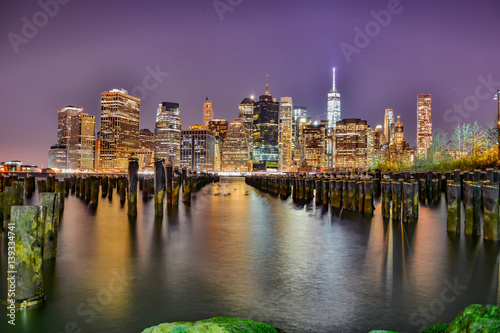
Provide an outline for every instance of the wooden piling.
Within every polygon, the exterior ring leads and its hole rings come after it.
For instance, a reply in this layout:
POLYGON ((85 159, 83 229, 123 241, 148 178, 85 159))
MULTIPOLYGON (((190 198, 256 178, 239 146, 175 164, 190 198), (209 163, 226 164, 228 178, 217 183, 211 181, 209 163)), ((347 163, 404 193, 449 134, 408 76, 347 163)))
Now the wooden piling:
POLYGON ((155 216, 163 216, 164 207, 165 185, 165 174, 164 159, 156 159, 154 162, 154 175, 155 179, 154 186, 154 194, 155 216))
MULTIPOLYGON (((499 234, 500 230, 499 226, 500 222, 499 209, 500 202, 499 197, 500 191, 500 187, 498 183, 484 183, 482 186, 482 194, 484 206, 484 218, 483 233, 484 239, 491 240, 499 240, 500 235, 499 234)), ((493 178, 493 173, 490 172, 489 177, 493 178)))
POLYGON ((57 254, 57 247, 58 231, 60 219, 60 205, 61 193, 52 193, 48 192, 40 194, 39 206, 45 207, 46 211, 45 230, 43 246, 43 259, 55 259, 57 254))
POLYGON ((128 216, 137 216, 137 197, 138 175, 139 164, 137 158, 129 158, 128 173, 128 213, 127 211, 128 216))
POLYGON ((480 236, 481 234, 481 184, 478 182, 467 181, 465 189, 465 234, 468 236, 480 236))

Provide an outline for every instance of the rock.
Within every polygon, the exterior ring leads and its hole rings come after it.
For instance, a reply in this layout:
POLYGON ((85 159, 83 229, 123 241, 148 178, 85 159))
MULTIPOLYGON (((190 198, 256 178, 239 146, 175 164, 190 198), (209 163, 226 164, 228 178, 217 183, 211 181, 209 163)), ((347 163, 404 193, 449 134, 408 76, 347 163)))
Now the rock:
POLYGON ((472 333, 487 332, 500 332, 500 307, 491 305, 487 305, 473 304, 464 309, 454 320, 450 325, 446 333, 451 333, 468 332, 472 333))
POLYGON ((441 323, 430 327, 425 328, 420 332, 423 333, 445 333, 447 330, 449 326, 450 325, 445 323, 441 323))
POLYGON ((214 317, 209 319, 192 322, 184 322, 166 323, 145 329, 142 333, 193 333, 197 332, 214 333, 234 333, 239 332, 272 333, 285 332, 266 324, 244 319, 219 317, 214 317))

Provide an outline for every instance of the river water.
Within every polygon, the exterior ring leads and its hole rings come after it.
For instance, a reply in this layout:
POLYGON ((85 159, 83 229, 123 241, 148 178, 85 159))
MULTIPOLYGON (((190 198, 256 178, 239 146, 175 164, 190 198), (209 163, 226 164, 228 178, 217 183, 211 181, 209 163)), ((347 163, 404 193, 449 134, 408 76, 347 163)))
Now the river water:
MULTIPOLYGON (((450 322, 463 308, 472 303, 497 304, 499 299, 499 244, 463 236, 449 236, 446 231, 446 205, 443 197, 439 205, 430 207, 421 204, 418 223, 401 225, 383 221, 378 200, 374 218, 366 218, 357 213, 326 210, 313 204, 302 207, 261 192, 245 184, 243 178, 223 178, 220 183, 209 185, 196 194, 189 206, 180 203, 178 208, 166 210, 162 220, 155 219, 153 200, 138 202, 138 218, 130 220, 115 194, 112 201, 101 197, 96 211, 91 211, 83 201, 73 196, 67 197, 60 225, 57 260, 45 262, 45 292, 48 299, 42 305, 16 313, 16 326, 8 325, 5 306, 1 306, 0 332, 140 332, 145 328, 164 322, 197 320, 218 316, 247 318, 271 324, 288 332, 368 332, 374 328, 412 332, 439 322, 450 322)), ((0 298, 6 300, 6 238, 4 233, 0 261, 0 298)), ((24 204, 36 204, 38 200, 35 196, 24 204)))

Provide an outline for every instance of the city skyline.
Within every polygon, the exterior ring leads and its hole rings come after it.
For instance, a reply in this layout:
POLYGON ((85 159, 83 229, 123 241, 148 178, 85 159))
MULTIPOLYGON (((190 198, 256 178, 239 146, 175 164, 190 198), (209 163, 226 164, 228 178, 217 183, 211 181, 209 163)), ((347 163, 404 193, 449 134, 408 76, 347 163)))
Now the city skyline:
POLYGON ((158 103, 168 100, 181 104, 183 128, 202 121, 203 100, 210 95, 216 117, 230 120, 238 116, 238 105, 246 97, 260 95, 264 85, 269 84, 276 98, 291 96, 295 104, 307 106, 309 117, 326 119, 327 105, 326 96, 331 88, 331 68, 336 67, 336 87, 342 95, 342 118, 365 118, 372 127, 383 123, 383 110, 391 108, 405 125, 405 140, 416 147, 416 94, 433 95, 433 128, 450 133, 458 123, 476 121, 485 124, 496 120, 496 108, 492 90, 500 88, 500 73, 494 61, 500 50, 494 41, 498 3, 491 1, 472 3, 464 1, 437 1, 430 3, 402 1, 394 8, 391 22, 378 25, 378 34, 370 33, 366 47, 361 45, 356 31, 363 31, 370 22, 378 22, 373 14, 388 10, 389 1, 333 2, 329 1, 264 3, 260 1, 244 2, 219 15, 211 2, 191 1, 178 5, 153 2, 129 3, 117 9, 112 2, 59 3, 56 13, 38 27, 32 37, 23 37, 23 17, 32 22, 35 14, 45 11, 40 5, 5 1, 0 6, 3 13, 10 13, 0 26, 4 36, 0 53, 2 58, 0 82, 5 95, 0 130, 0 160, 21 160, 27 164, 47 165, 47 147, 56 142, 57 110, 69 105, 83 106, 86 113, 96 117, 96 131, 99 127, 100 93, 116 88, 126 89, 141 100, 140 128, 153 129, 158 103), (8 36, 14 34, 28 41, 17 45, 8 36), (104 22, 106 14, 116 18, 114 27, 104 22), (158 19, 166 13, 173 18, 168 22, 158 19), (360 52, 346 53, 346 44, 360 52), (12 143, 9 138, 21 136, 12 143))

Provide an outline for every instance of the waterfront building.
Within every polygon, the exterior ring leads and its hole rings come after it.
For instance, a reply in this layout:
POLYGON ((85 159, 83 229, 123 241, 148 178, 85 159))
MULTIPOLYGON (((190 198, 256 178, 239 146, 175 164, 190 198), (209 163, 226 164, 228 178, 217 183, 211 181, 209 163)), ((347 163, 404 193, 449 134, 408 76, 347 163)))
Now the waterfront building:
POLYGON ((293 150, 293 141, 292 132, 293 118, 292 116, 293 102, 291 97, 282 97, 280 102, 280 116, 279 139, 279 150, 280 152, 279 169, 282 172, 289 172, 292 164, 293 150))
POLYGON ((252 97, 243 99, 243 100, 239 105, 239 118, 243 120, 244 125, 246 133, 247 142, 248 142, 249 155, 251 160, 253 159, 253 122, 254 104, 254 100, 253 95, 252 97))
POLYGON ((253 169, 264 171, 268 169, 278 170, 279 154, 278 137, 279 131, 278 127, 279 121, 279 103, 272 97, 268 84, 266 87, 265 93, 259 97, 259 101, 255 103, 253 123, 253 169))
POLYGON ((154 154, 155 158, 160 158, 165 160, 165 165, 180 168, 180 157, 181 151, 180 147, 181 143, 181 120, 179 103, 163 102, 158 105, 154 138, 154 154))
POLYGON ((384 122, 384 143, 390 144, 391 140, 392 126, 394 122, 394 116, 393 109, 385 109, 384 122))
POLYGON ((148 149, 152 151, 154 150, 154 133, 152 132, 148 129, 141 129, 140 132, 140 149, 148 149))
POLYGON ((246 135, 246 130, 244 124, 244 120, 240 118, 235 118, 231 124, 227 137, 222 146, 221 163, 221 171, 228 172, 245 172, 250 171, 250 164, 248 146, 246 135))
POLYGON ((346 171, 357 169, 360 170, 364 170, 367 168, 368 156, 368 128, 367 121, 355 118, 348 118, 337 122, 335 137, 336 143, 336 169, 346 171))
POLYGON ((427 157, 427 150, 430 146, 432 142, 432 130, 431 107, 431 94, 419 94, 417 98, 417 154, 419 155, 423 154, 427 157))
POLYGON ((214 170, 215 145, 216 139, 214 133, 208 130, 183 130, 181 133, 180 158, 180 167, 192 172, 213 172, 214 170))
POLYGON ((127 91, 122 89, 113 89, 113 90, 101 93, 101 112, 100 157, 99 166, 101 170, 119 170, 124 171, 128 169, 128 159, 139 149, 140 143, 139 127, 140 109, 140 99, 129 95, 127 91))
POLYGON ((397 154, 402 154, 405 150, 406 144, 404 136, 404 128, 403 124, 400 119, 400 116, 398 116, 394 128, 394 142, 395 150, 397 154))
POLYGON ((89 170, 91 171, 95 169, 95 117, 84 113, 80 117, 80 124, 79 143, 80 145, 78 169, 81 170, 89 170))
POLYGON ((327 110, 328 128, 328 134, 333 135, 338 121, 341 120, 341 96, 336 87, 336 68, 333 68, 333 83, 332 88, 328 94, 327 110))
POLYGON ((304 124, 301 133, 301 137, 303 157, 302 159, 305 163, 302 164, 313 169, 311 171, 323 171, 326 166, 326 161, 325 157, 326 149, 326 141, 329 123, 328 121, 323 121, 312 124, 304 124))
POLYGON ((205 130, 207 130, 209 126, 209 122, 213 119, 214 114, 213 107, 213 103, 206 96, 206 99, 203 106, 203 125, 205 130))
POLYGON ((67 169, 68 153, 68 147, 65 145, 54 145, 50 147, 49 152, 48 167, 52 169, 57 169, 61 170, 63 169, 67 169))

